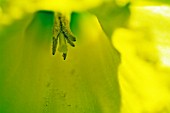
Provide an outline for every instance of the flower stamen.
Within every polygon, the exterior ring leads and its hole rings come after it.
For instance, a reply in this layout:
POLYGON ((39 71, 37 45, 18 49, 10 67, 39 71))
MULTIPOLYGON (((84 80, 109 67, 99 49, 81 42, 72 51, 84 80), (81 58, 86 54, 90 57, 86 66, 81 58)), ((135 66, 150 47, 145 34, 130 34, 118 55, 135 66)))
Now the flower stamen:
POLYGON ((75 47, 75 45, 76 44, 72 43, 76 41, 76 38, 71 31, 68 19, 62 14, 60 13, 56 13, 55 16, 55 18, 53 30, 53 42, 52 53, 54 56, 56 52, 56 48, 58 47, 58 51, 63 53, 63 57, 65 61, 66 58, 68 49, 67 48, 67 43, 68 43, 73 47, 75 47), (58 43, 59 40, 59 45, 57 45, 58 43))

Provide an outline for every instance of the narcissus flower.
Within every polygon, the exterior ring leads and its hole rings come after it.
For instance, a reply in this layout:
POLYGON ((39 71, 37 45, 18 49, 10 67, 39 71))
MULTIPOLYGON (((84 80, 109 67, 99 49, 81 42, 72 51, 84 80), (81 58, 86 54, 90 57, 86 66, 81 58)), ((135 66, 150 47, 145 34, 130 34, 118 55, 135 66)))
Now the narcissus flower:
POLYGON ((169 69, 170 65, 169 38, 169 20, 170 4, 169 0, 79 0, 27 0, 23 1, 17 0, 0 0, 0 87, 1 91, 0 96, 0 113, 91 113, 169 113, 170 111, 169 69), (62 53, 65 61, 61 56, 62 53))
MULTIPOLYGON (((1 41, 0 50, 0 87, 1 91, 0 96, 0 112, 5 113, 119 113, 120 109, 120 95, 117 74, 117 70, 120 60, 118 52, 113 47, 101 28, 97 18, 93 15, 85 11, 77 13, 73 13, 70 18, 71 11, 81 11, 88 8, 90 7, 99 5, 104 1, 96 0, 95 2, 85 0, 75 5, 75 0, 71 1, 26 1, 23 2, 19 1, 3 1, 1 8, 1 17, 2 17, 0 33, 0 43, 1 41), (64 61, 60 54, 56 49, 63 53, 64 59, 66 58, 66 53, 68 53, 67 59, 64 61), (73 43, 76 39, 76 48, 70 48, 75 43, 73 43), (69 22, 71 18, 71 30, 70 30, 69 22), (20 15, 17 19, 15 15, 20 15), (67 41, 71 46, 67 46, 67 41), (86 6, 87 8, 82 8, 86 6)), ((96 9, 92 9, 89 11, 93 12, 96 9)), ((116 6, 114 2, 112 6, 116 6)))

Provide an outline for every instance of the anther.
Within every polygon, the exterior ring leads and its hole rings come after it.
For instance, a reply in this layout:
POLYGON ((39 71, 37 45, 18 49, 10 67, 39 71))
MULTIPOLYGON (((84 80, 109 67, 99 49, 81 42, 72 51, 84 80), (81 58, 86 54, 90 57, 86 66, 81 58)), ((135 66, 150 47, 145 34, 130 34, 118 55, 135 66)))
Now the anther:
POLYGON ((63 53, 64 61, 66 58, 68 49, 67 48, 67 43, 68 43, 73 47, 75 47, 75 45, 76 44, 72 43, 76 41, 76 38, 71 31, 70 28, 69 22, 65 16, 61 13, 56 13, 55 16, 55 18, 53 32, 53 41, 52 52, 53 56, 56 52, 57 45, 58 47, 58 51, 63 53), (59 40, 59 45, 58 43, 59 40))

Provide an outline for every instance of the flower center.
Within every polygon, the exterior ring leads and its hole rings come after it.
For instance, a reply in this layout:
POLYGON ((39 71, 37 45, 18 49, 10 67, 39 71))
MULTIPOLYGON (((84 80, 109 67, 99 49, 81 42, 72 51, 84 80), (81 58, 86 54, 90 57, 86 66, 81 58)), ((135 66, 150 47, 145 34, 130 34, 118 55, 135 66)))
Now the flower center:
POLYGON ((53 32, 53 40, 52 53, 54 56, 56 52, 56 48, 58 48, 58 51, 64 54, 63 55, 64 61, 66 58, 68 49, 67 48, 67 43, 68 43, 73 47, 75 47, 75 45, 76 44, 72 43, 76 41, 76 38, 71 31, 70 28, 69 22, 67 18, 62 14, 57 12, 55 15, 55 18, 53 32), (58 43, 59 41, 59 45, 58 43))

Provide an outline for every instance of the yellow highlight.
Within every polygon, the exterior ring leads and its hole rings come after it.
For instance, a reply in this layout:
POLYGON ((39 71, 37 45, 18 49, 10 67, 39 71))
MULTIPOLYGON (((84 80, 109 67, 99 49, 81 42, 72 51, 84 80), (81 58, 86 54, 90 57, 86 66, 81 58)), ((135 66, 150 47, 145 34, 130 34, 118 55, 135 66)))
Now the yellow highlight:
POLYGON ((112 42, 116 48, 117 48, 121 55, 122 62, 119 68, 119 80, 121 88, 122 100, 122 107, 121 112, 124 113, 168 113, 170 109, 170 98, 169 94, 170 94, 169 86, 170 60, 170 33, 169 35, 170 25, 169 19, 170 15, 170 6, 145 6, 141 4, 131 6, 131 17, 129 23, 129 29, 121 28, 117 29, 114 33, 112 38, 112 42))
MULTIPOLYGON (((141 39, 143 38, 139 35, 140 33, 125 29, 119 29, 115 31, 113 38, 113 42, 116 47, 121 54, 122 62, 119 68, 119 80, 121 88, 122 100, 123 107, 122 108, 122 113, 133 113, 143 113, 143 111, 151 113, 151 112, 162 111, 168 103, 170 103, 169 91, 165 84, 164 78, 160 75, 159 70, 156 69, 156 65, 153 63, 157 63, 157 61, 153 62, 147 60, 142 57, 139 56, 138 52, 140 52, 141 51, 136 48, 136 45, 143 43, 141 39)), ((151 51, 153 49, 148 48, 152 46, 144 45, 149 47, 147 48, 151 51)), ((144 40, 146 39, 143 36, 144 40)), ((153 53, 151 54, 155 54, 157 53, 153 53)), ((152 44, 152 42, 149 43, 152 44)))
POLYGON ((169 68, 170 70, 170 46, 158 45, 157 47, 159 51, 161 58, 160 59, 161 61, 159 65, 162 67, 167 68, 169 68))
POLYGON ((33 13, 40 10, 44 10, 58 12, 71 13, 72 11, 81 12, 79 11, 84 11, 91 8, 96 7, 103 3, 103 0, 26 0, 20 1, 22 0, 18 0, 12 1, 14 0, 10 0, 5 2, 6 3, 5 6, 6 4, 5 10, 8 11, 3 14, 2 13, 2 9, 0 9, 0 17, 2 17, 0 24, 8 24, 9 22, 8 20, 18 19, 25 15, 22 14, 33 13), (10 19, 6 20, 2 18, 6 18, 5 15, 8 15, 10 19))

